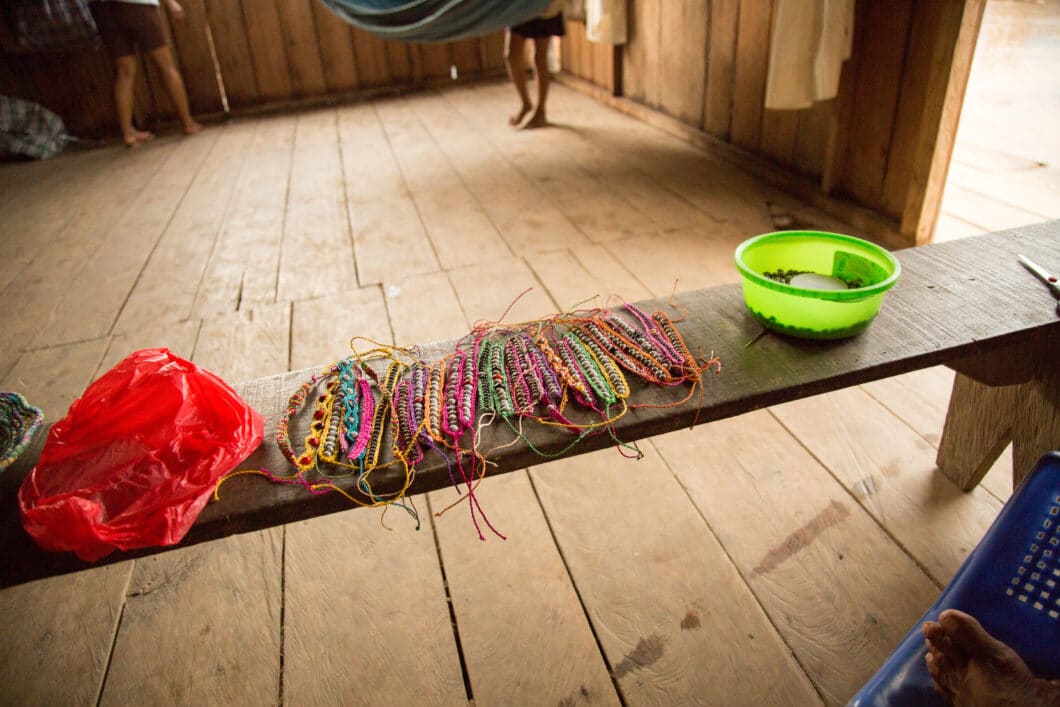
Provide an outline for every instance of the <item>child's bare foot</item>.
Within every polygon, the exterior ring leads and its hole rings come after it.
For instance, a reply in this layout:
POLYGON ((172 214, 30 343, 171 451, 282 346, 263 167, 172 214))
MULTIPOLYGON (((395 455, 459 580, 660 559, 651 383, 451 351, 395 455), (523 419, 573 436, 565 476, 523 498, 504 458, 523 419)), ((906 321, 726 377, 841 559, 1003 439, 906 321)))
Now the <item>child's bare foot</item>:
POLYGON ((512 115, 509 119, 509 124, 512 126, 518 126, 526 116, 533 108, 532 104, 528 103, 524 103, 518 113, 512 115))
POLYGON ((934 682, 936 691, 949 703, 956 705, 1060 705, 1060 684, 1035 677, 1026 664, 1010 647, 991 636, 974 617, 956 610, 942 611, 938 622, 928 621, 921 627, 929 650, 924 660, 934 682))
POLYGON ((134 129, 132 132, 124 134, 123 140, 127 148, 136 148, 142 143, 146 142, 154 138, 154 136, 151 132, 136 130, 134 129))
POLYGON ((203 126, 193 120, 184 124, 183 125, 183 131, 185 135, 193 135, 203 131, 203 126))
POLYGON ((529 129, 539 128, 547 126, 549 124, 546 117, 544 110, 538 109, 527 123, 525 124, 524 128, 529 129))

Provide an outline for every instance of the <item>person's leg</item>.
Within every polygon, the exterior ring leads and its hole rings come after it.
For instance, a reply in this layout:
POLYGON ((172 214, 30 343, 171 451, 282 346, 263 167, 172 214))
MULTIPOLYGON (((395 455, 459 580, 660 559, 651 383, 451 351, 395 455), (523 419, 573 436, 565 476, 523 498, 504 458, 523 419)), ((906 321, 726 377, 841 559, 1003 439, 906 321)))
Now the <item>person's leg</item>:
POLYGON ((134 86, 137 70, 137 59, 135 55, 126 55, 115 58, 116 68, 116 77, 114 87, 114 99, 124 143, 130 147, 135 147, 140 143, 150 139, 152 135, 147 132, 137 130, 132 124, 134 86))
POLYGON ((534 41, 534 59, 538 93, 537 108, 525 127, 531 128, 542 127, 548 124, 546 113, 546 107, 550 78, 548 63, 548 48, 552 37, 536 37, 534 41))
POLYGON ((1021 657, 1008 646, 991 636, 974 617, 956 610, 942 611, 938 622, 928 621, 922 627, 928 650, 925 661, 938 693, 949 703, 961 705, 1060 705, 1060 683, 1036 678, 1021 657))
POLYGON ((168 45, 164 45, 150 51, 149 55, 156 66, 166 90, 176 109, 185 134, 189 135, 202 131, 202 125, 196 122, 190 114, 189 104, 184 83, 173 59, 172 54, 168 45))
POLYGON ((533 108, 528 92, 525 69, 525 50, 526 38, 521 35, 508 31, 507 36, 505 59, 509 75, 516 89, 521 101, 521 108, 509 118, 509 125, 517 126, 533 108))

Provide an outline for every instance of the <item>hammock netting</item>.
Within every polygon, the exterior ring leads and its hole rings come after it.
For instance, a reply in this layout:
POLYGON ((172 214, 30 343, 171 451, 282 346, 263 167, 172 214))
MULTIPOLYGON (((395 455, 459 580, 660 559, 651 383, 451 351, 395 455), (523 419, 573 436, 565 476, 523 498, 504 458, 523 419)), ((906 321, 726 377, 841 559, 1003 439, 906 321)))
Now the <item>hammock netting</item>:
POLYGON ((529 20, 543 13, 550 4, 550 0, 405 0, 320 0, 336 15, 353 25, 386 39, 414 42, 448 42, 486 35, 529 20))

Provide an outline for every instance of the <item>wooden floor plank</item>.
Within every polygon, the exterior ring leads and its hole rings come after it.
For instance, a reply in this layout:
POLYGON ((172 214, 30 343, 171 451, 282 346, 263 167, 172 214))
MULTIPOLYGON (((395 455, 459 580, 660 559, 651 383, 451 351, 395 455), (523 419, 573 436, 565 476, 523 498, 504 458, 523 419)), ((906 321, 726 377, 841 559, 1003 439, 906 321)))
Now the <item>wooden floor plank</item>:
POLYGON ((231 383, 253 379, 289 369, 289 349, 291 318, 291 304, 284 303, 275 305, 260 305, 233 313, 212 316, 204 319, 198 336, 193 360, 231 383))
POLYGON ((0 701, 13 705, 73 704, 95 704, 111 654, 111 649, 134 562, 126 562, 84 572, 68 577, 46 579, 0 591, 0 622, 4 627, 5 639, 0 645, 0 701))
MULTIPOLYGON (((192 314, 201 315, 234 310, 245 304, 273 303, 276 299, 276 288, 292 154, 291 141, 281 141, 276 149, 248 150, 221 229, 195 296, 192 314)), ((293 131, 296 120, 289 116, 285 127, 277 119, 258 121, 255 125, 254 141, 265 139, 269 133, 282 127, 293 131)))
POLYGON ((473 266, 450 272, 450 279, 456 292, 467 321, 473 323, 481 321, 500 321, 512 323, 537 319, 557 311, 557 304, 553 302, 524 260, 517 258, 509 258, 502 261, 479 266, 473 266))
POLYGON ((940 209, 951 214, 959 214, 962 219, 979 227, 986 232, 998 231, 1021 226, 1038 223, 1048 220, 1044 215, 1032 212, 998 199, 991 194, 979 192, 950 182, 945 190, 940 209))
POLYGON ((150 704, 273 704, 279 695, 280 647, 282 527, 238 536, 137 561, 132 579, 100 705, 150 704))
POLYGON ((626 704, 674 704, 689 701, 708 703, 802 705, 819 703, 815 692, 713 534, 656 453, 647 447, 645 458, 637 462, 623 459, 611 449, 532 468, 531 475, 550 523, 626 704))
POLYGON ((390 282, 384 289, 395 343, 402 346, 452 340, 464 335, 468 328, 458 299, 448 276, 440 272, 434 274, 412 277, 390 282), (430 307, 425 307, 425 303, 430 303, 430 307))
POLYGON ((128 296, 114 331, 127 335, 150 323, 184 321, 190 316, 203 278, 230 206, 231 198, 243 167, 243 158, 253 138, 253 124, 240 124, 212 132, 220 135, 201 165, 128 296))
POLYGON ((391 146, 400 165, 438 259, 444 270, 500 259, 508 256, 511 252, 491 221, 460 181, 457 174, 434 142, 423 139, 425 130, 417 117, 402 103, 390 100, 377 107, 391 146))
POLYGON ((353 245, 345 203, 346 195, 341 161, 337 147, 338 141, 337 125, 334 111, 327 111, 306 119, 308 125, 300 127, 306 147, 294 149, 277 287, 277 301, 286 301, 331 295, 338 289, 345 289, 357 283, 353 245))
POLYGON ((354 247, 357 258, 358 281, 363 285, 395 281, 421 274, 436 272, 441 269, 435 250, 416 205, 412 198, 406 198, 349 204, 349 218, 353 229, 354 247))
POLYGON ((166 347, 176 355, 190 360, 194 352, 196 341, 201 324, 200 320, 190 320, 174 324, 160 324, 145 327, 131 334, 111 337, 104 356, 97 370, 96 377, 103 374, 128 355, 143 348, 166 347))
POLYGON ((880 666, 897 643, 937 595, 937 588, 830 476, 766 411, 760 411, 660 437, 652 441, 695 503, 806 672, 829 704, 844 704, 880 666))
POLYGON ((615 295, 631 302, 651 298, 650 294, 614 256, 602 246, 595 245, 568 250, 538 254, 532 261, 532 269, 560 310, 603 306, 616 303, 615 295))
MULTIPOLYGON (((107 164, 96 177, 82 182, 72 205, 72 219, 52 238, 46 230, 31 229, 26 235, 49 245, 47 253, 33 259, 2 292, 7 305, 0 314, 0 320, 7 339, 19 350, 26 348, 37 338, 63 339, 66 326, 65 309, 57 309, 57 305, 69 297, 71 284, 108 240, 115 225, 133 220, 126 202, 109 198, 112 189, 118 189, 140 204, 143 210, 137 215, 153 217, 157 203, 149 193, 152 186, 159 186, 154 174, 166 164, 170 164, 179 144, 169 141, 155 141, 161 144, 144 151, 144 159, 135 163, 107 164), (93 205, 90 210, 77 209, 77 203, 93 205)), ((104 260, 98 271, 110 273, 111 261, 104 260)), ((146 240, 158 237, 156 233, 141 234, 146 240)))
MULTIPOLYGON (((89 338, 110 333, 121 318, 124 306, 156 248, 165 234, 202 165, 217 143, 223 131, 208 131, 185 140, 180 140, 164 167, 155 173, 133 209, 128 209, 116 224, 110 223, 106 237, 68 285, 68 293, 53 314, 69 324, 60 329, 46 328, 36 340, 37 345, 89 338)), ((193 248, 200 247, 194 240, 186 245, 193 248)))
MULTIPOLYGON (((287 526, 286 556, 284 658, 284 685, 285 705, 462 704, 467 700, 436 548, 428 519, 418 533, 405 515, 392 509, 387 515, 388 532, 380 526, 380 511, 373 509, 338 514, 287 526)), ((420 502, 421 513, 426 514, 425 503, 420 502)))
POLYGON ((21 392, 30 403, 42 410, 46 421, 55 422, 65 416, 71 403, 80 396, 91 381, 107 347, 107 339, 101 338, 85 342, 26 352, 17 361, 4 378, 0 387, 4 390, 21 392))
MULTIPOLYGON (((478 494, 490 519, 507 537, 506 541, 490 535, 484 543, 477 540, 465 503, 434 520, 460 634, 475 704, 487 705, 513 704, 529 697, 537 704, 596 705, 619 705, 617 694, 562 559, 558 553, 542 510, 523 471, 487 480, 479 486, 478 494), (496 601, 497 591, 503 592, 504 601, 496 601)), ((429 493, 431 510, 438 512, 460 497, 453 489, 429 493)))
POLYGON ((797 401, 772 408, 774 414, 848 490, 927 570, 940 586, 947 583, 968 554, 978 543, 996 516, 1001 504, 982 488, 965 494, 935 470, 936 449, 859 388, 851 388, 797 401))
MULTIPOLYGON (((865 391, 917 432, 934 447, 938 448, 944 424, 953 383, 954 374, 952 370, 944 367, 936 367, 873 382, 861 386, 865 391)), ((1012 494, 1012 451, 1009 445, 980 483, 1002 502, 1006 501, 1012 494)))
MULTIPOLYGON (((294 303, 291 324, 291 369, 295 370, 324 365, 351 355, 351 337, 363 337, 380 342, 392 342, 392 336, 383 295, 379 287, 367 287, 343 292, 327 297, 310 300, 302 300, 294 303)), ((371 344, 357 342, 359 349, 371 348, 371 344)))

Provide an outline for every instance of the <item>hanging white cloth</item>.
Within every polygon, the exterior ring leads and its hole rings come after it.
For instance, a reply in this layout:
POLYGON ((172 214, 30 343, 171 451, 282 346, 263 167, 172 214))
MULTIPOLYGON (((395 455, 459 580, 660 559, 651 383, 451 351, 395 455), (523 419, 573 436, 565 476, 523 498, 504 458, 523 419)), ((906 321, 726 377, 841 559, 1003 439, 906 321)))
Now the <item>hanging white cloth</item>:
POLYGON ((626 0, 585 0, 586 34, 589 41, 614 45, 624 44, 627 40, 627 23, 626 0))
POLYGON ((771 40, 771 50, 767 79, 765 108, 777 110, 807 109, 816 101, 826 100, 836 96, 843 62, 850 57, 853 42, 854 0, 777 0, 771 40))

